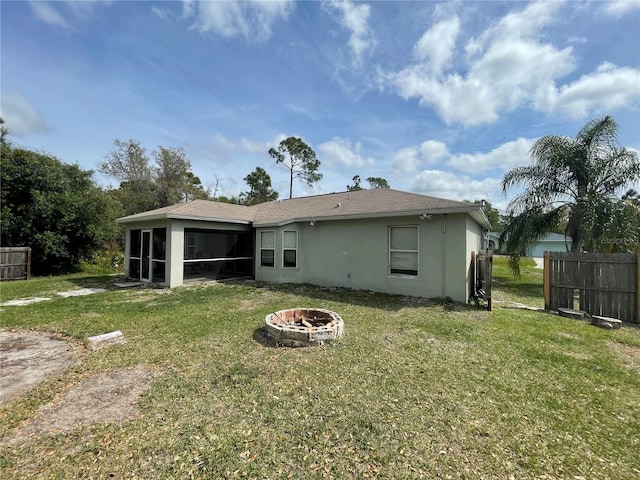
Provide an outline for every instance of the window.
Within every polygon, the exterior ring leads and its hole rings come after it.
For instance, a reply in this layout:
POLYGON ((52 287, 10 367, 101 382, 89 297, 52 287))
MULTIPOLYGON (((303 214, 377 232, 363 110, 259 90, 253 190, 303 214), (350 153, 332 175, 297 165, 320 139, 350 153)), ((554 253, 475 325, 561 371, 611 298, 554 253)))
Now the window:
POLYGON ((260 233, 260 265, 266 267, 275 267, 275 231, 264 231, 260 233))
POLYGON ((418 226, 401 226, 399 227, 389 227, 389 244, 390 274, 418 276, 418 226))
POLYGON ((283 231, 283 268, 297 268, 297 239, 298 231, 283 231))

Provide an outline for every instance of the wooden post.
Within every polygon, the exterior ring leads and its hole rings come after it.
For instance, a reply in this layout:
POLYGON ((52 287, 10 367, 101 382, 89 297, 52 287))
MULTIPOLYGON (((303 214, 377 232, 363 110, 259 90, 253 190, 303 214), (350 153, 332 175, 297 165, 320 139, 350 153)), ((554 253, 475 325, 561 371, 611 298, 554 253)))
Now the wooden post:
POLYGON ((549 252, 545 251, 543 255, 543 281, 544 301, 545 309, 549 310, 550 306, 550 265, 549 252))
POLYGON ((637 298, 636 307, 636 323, 640 324, 640 253, 636 253, 637 266, 636 283, 636 294, 637 298))
POLYGON ((26 252, 26 280, 29 280, 31 277, 31 248, 29 247, 26 252))
POLYGON ((471 283, 471 296, 475 297, 476 295, 476 281, 477 283, 476 274, 476 252, 472 250, 471 255, 471 267, 470 271, 471 283))

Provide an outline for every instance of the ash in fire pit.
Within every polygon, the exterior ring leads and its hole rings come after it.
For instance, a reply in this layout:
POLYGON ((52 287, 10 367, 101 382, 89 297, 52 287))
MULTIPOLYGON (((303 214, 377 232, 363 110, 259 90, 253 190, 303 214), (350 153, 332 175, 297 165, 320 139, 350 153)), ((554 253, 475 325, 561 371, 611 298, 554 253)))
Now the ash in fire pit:
POLYGON ((265 320, 267 333, 274 342, 290 347, 319 346, 342 336, 344 328, 342 319, 337 313, 323 309, 295 308, 293 309, 283 310, 267 315, 265 320))

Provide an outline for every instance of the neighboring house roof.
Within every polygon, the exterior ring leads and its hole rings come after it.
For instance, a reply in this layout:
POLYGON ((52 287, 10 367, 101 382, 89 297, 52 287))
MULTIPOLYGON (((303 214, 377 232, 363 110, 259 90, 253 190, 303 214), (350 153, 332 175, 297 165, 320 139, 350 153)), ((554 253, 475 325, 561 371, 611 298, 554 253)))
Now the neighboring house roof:
POLYGON ((457 213, 468 213, 477 222, 485 228, 489 228, 489 223, 480 205, 389 189, 370 189, 351 192, 344 192, 282 200, 268 202, 252 206, 235 205, 212 201, 200 200, 166 207, 121 218, 116 221, 122 223, 169 218, 244 223, 251 223, 255 226, 277 226, 299 221, 315 221, 381 217, 388 216, 457 213))
MULTIPOLYGON (((548 233, 539 240, 538 243, 549 242, 565 242, 571 243, 572 238, 568 234, 565 238, 565 234, 552 233, 548 233)), ((490 237, 497 239, 500 237, 500 232, 491 231, 486 234, 490 237)))

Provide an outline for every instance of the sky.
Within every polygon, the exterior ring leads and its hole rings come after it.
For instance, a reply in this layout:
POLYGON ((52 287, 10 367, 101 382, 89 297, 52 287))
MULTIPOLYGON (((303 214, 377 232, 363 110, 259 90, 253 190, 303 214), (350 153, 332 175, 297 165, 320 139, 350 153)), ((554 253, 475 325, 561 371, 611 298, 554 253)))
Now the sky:
MULTIPOLYGON (((206 187, 218 186, 218 195, 233 196, 249 189, 243 178, 260 166, 266 170, 281 198, 288 198, 288 171, 266 152, 288 136, 301 137, 317 154, 323 179, 312 187, 294 182, 294 197, 345 191, 354 176, 385 178, 392 188, 456 200, 487 200, 503 211, 514 192, 502 193, 501 182, 505 173, 516 166, 530 164, 530 146, 544 135, 574 136, 591 119, 611 115, 619 125, 619 142, 623 146, 640 151, 640 0, 608 1, 419 1, 319 2, 265 1, 5 1, 0 2, 0 110, 13 145, 45 152, 94 172, 112 148, 114 139, 136 139, 150 152, 159 146, 185 149, 195 173, 206 187)), ((94 178, 100 185, 117 187, 117 181, 96 173, 94 178)))

